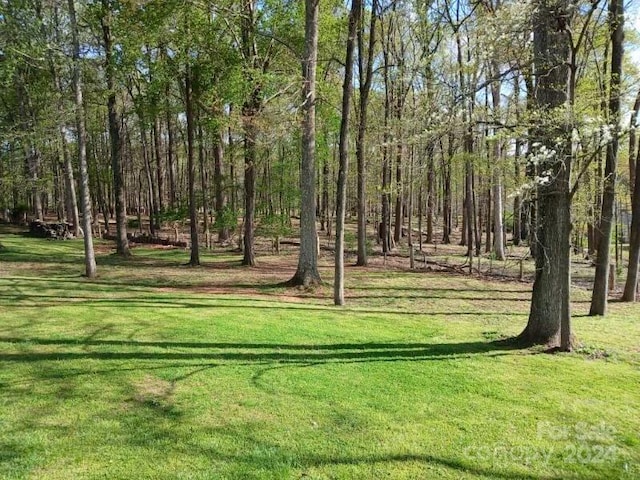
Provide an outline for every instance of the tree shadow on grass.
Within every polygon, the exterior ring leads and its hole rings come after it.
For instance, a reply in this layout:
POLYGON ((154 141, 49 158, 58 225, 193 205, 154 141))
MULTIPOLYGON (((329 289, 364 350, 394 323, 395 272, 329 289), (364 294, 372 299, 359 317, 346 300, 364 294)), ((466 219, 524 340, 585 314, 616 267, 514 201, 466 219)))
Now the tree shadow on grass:
MULTIPOLYGON (((286 303, 276 299, 234 298, 213 299, 209 302, 198 303, 191 301, 169 301, 165 298, 136 298, 90 299, 79 297, 55 297, 57 301, 48 301, 29 304, 12 304, 11 308, 31 309, 36 308, 50 308, 63 306, 68 307, 74 304, 83 307, 109 307, 142 309, 147 308, 178 309, 198 309, 241 308, 248 311, 253 310, 291 311, 336 314, 338 319, 347 314, 426 317, 445 316, 455 317, 512 316, 521 317, 526 313, 520 312, 454 311, 438 311, 429 310, 421 311, 393 310, 353 308, 348 309, 342 308, 338 309, 334 307, 323 305, 314 305, 306 306, 300 303, 286 303), (265 302, 257 305, 256 302, 265 302)), ((27 296, 21 300, 32 300, 39 297, 27 296)), ((13 296, 14 300, 20 300, 20 297, 13 296)))
POLYGON ((392 286, 354 286, 349 288, 350 290, 361 291, 380 291, 384 292, 389 291, 416 291, 429 293, 434 292, 453 292, 457 293, 464 292, 489 293, 502 293, 513 294, 530 293, 532 289, 508 289, 490 288, 491 286, 489 283, 489 288, 472 288, 462 287, 458 288, 442 287, 414 287, 392 286))
POLYGON ((467 462, 456 460, 443 458, 427 454, 388 454, 386 455, 373 455, 358 457, 312 457, 301 460, 303 464, 310 467, 317 467, 338 466, 342 465, 355 466, 395 463, 405 463, 436 464, 459 472, 491 478, 510 480, 516 479, 527 480, 560 480, 566 478, 562 476, 550 476, 495 469, 482 467, 473 465, 471 461, 467 462))
MULTIPOLYGON (((55 284, 61 284, 66 289, 68 284, 73 284, 80 288, 114 293, 132 291, 144 291, 148 293, 148 289, 169 289, 179 292, 183 291, 193 293, 193 289, 218 288, 241 290, 255 290, 267 292, 284 290, 278 282, 265 282, 258 279, 254 281, 245 283, 235 282, 214 282, 194 276, 189 278, 178 277, 169 281, 166 277, 142 278, 124 278, 120 281, 101 279, 103 278, 89 279, 78 274, 74 275, 72 270, 63 270, 56 268, 39 270, 40 277, 8 277, 0 278, 0 285, 10 282, 14 286, 31 286, 42 285, 46 288, 56 288, 55 284), (64 276, 59 275, 64 272, 64 276)), ((188 267, 183 264, 173 264, 176 269, 189 269, 195 267, 188 267)), ((138 265, 129 265, 133 268, 138 265)), ((216 265, 211 268, 217 269, 216 265)))
MULTIPOLYGON (((233 465, 245 473, 254 469, 280 470, 284 476, 293 478, 294 470, 301 473, 300 478, 310 478, 314 475, 305 472, 310 469, 321 469, 320 474, 338 478, 336 467, 361 467, 360 476, 366 472, 373 478, 375 474, 373 468, 390 468, 390 472, 375 472, 379 475, 391 475, 395 464, 418 464, 424 478, 430 478, 429 473, 436 465, 454 471, 448 473, 455 476, 463 474, 485 478, 510 480, 514 479, 525 480, 562 480, 568 476, 560 474, 546 474, 524 471, 524 467, 515 461, 510 465, 500 466, 477 461, 471 457, 467 458, 463 452, 459 452, 456 458, 445 458, 425 452, 405 453, 388 452, 376 454, 351 455, 338 453, 331 455, 291 451, 283 444, 266 441, 250 433, 252 427, 242 425, 231 430, 227 428, 214 431, 212 435, 222 435, 230 437, 252 447, 243 453, 226 453, 217 449, 201 448, 199 453, 229 465, 233 465)), ((602 478, 602 472, 594 472, 593 476, 581 477, 587 480, 594 480, 602 478)), ((407 472, 406 467, 400 467, 402 472, 407 472)))
POLYGON ((0 337, 0 342, 4 342, 29 346, 38 345, 67 347, 112 346, 137 348, 137 351, 76 351, 0 353, 0 361, 27 363, 49 361, 83 360, 87 359, 111 361, 128 360, 156 360, 179 361, 202 360, 214 361, 260 363, 268 362, 279 363, 303 363, 308 364, 446 360, 471 357, 475 355, 496 356, 518 353, 531 353, 520 349, 514 343, 506 341, 445 343, 405 343, 321 344, 277 344, 170 342, 139 342, 127 340, 101 340, 25 338, 0 337), (168 349, 187 349, 192 350, 187 352, 141 351, 148 347, 168 349))

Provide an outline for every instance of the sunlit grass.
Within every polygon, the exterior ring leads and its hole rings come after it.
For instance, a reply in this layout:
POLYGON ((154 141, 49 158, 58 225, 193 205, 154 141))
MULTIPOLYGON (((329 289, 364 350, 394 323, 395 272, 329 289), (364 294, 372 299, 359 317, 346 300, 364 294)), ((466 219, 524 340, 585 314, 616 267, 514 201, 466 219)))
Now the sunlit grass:
MULTIPOLYGON (((640 308, 613 303, 607 319, 586 317, 588 292, 577 288, 573 293, 574 329, 583 347, 574 354, 548 355, 535 350, 513 350, 495 341, 518 333, 526 322, 531 285, 515 282, 493 282, 457 275, 347 268, 347 308, 332 307, 330 285, 308 292, 278 286, 295 271, 295 257, 262 256, 258 269, 240 268, 238 255, 225 250, 203 255, 203 267, 189 268, 187 251, 137 248, 129 262, 111 255, 109 244, 99 244, 99 279, 82 278, 82 242, 51 242, 3 234, 0 269, 0 478, 167 478, 276 478, 463 478, 594 479, 640 478, 640 308)), ((330 257, 322 260, 322 277, 331 281, 330 257)))

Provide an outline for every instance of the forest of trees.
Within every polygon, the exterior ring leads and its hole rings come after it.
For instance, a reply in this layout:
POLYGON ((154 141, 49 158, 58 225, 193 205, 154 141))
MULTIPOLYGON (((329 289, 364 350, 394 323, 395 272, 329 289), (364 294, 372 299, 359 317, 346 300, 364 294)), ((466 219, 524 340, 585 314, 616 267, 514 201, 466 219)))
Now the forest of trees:
POLYGON ((496 260, 505 260, 509 246, 527 245, 536 267, 529 322, 519 338, 526 344, 552 344, 571 349, 570 270, 572 253, 591 258, 595 265, 591 315, 605 315, 612 264, 618 264, 617 242, 628 244, 628 271, 622 300, 636 301, 640 253, 640 153, 635 128, 640 108, 640 72, 625 53, 637 40, 625 21, 624 0, 240 0, 0 0, 0 217, 16 223, 53 217, 68 222, 77 236, 84 236, 87 277, 96 276, 92 236, 115 239, 118 255, 131 256, 128 233, 160 236, 163 230, 189 228, 190 265, 200 264, 200 250, 217 242, 238 244, 246 266, 256 265, 255 235, 284 236, 299 225, 300 248, 297 272, 288 284, 309 286, 322 282, 318 269, 318 235, 335 236, 335 304, 344 304, 345 222, 356 227, 357 266, 367 266, 370 254, 407 248, 411 268, 423 244, 464 244, 470 273, 476 257, 488 253, 496 260))

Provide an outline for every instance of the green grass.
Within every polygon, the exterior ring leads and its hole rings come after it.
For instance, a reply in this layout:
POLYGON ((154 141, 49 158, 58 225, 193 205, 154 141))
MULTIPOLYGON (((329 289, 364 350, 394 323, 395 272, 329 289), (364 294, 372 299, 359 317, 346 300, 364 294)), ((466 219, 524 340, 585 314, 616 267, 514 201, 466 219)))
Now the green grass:
MULTIPOLYGON (((5 234, 0 241, 6 248, 0 252, 0 478, 299 479, 389 478, 512 479, 629 479, 640 478, 640 308, 613 302, 607 319, 587 318, 588 291, 574 290, 574 327, 582 346, 577 353, 550 355, 534 350, 512 350, 493 340, 517 334, 526 322, 531 285, 514 282, 489 282, 462 276, 347 268, 347 308, 332 307, 330 286, 308 293, 274 285, 287 279, 295 268, 295 257, 262 257, 257 269, 240 268, 238 257, 227 252, 205 255, 203 268, 187 268, 188 251, 135 248, 132 261, 123 261, 109 254, 109 244, 99 243, 99 279, 92 281, 82 278, 82 245, 80 241, 52 242, 5 234)), ((329 258, 323 260, 322 277, 331 281, 329 258)))

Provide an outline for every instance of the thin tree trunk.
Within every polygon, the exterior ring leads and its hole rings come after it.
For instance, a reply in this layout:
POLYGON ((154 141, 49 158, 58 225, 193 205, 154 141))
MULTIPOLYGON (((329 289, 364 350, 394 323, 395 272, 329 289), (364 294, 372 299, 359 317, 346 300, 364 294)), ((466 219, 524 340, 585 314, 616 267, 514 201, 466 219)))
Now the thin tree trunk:
POLYGON ((166 113, 167 139, 167 162, 169 185, 169 205, 171 209, 175 209, 177 200, 176 191, 176 169, 174 157, 174 140, 173 125, 171 109, 169 102, 169 86, 167 85, 165 93, 167 98, 165 103, 166 113))
POLYGON ((615 198, 615 192, 617 176, 618 149, 619 143, 618 137, 620 110, 624 32, 623 28, 624 20, 624 14, 623 0, 609 0, 609 23, 611 31, 611 57, 610 90, 608 110, 609 114, 609 122, 613 127, 611 134, 611 141, 607 144, 604 186, 598 245, 598 253, 596 261, 596 269, 590 311, 590 315, 606 315, 609 287, 610 247, 615 198))
POLYGON ((337 212, 336 219, 335 273, 334 286, 334 305, 344 305, 344 234, 346 203, 346 189, 348 166, 348 133, 349 111, 352 91, 353 61, 356 33, 362 6, 362 0, 352 0, 351 9, 349 16, 349 23, 345 62, 345 73, 343 85, 343 89, 339 146, 339 168, 336 201, 337 212))
POLYGON ((637 173, 640 169, 640 150, 636 150, 634 129, 638 124, 638 110, 640 110, 640 90, 635 101, 633 113, 631 119, 631 128, 629 148, 630 166, 630 172, 633 178, 631 200, 632 198, 632 216, 629 246, 629 261, 627 274, 622 301, 629 302, 633 302, 637 300, 638 275, 638 271, 640 264, 640 177, 637 173), (631 162, 633 162, 633 169, 631 169, 631 162))
MULTIPOLYGON (((219 130, 214 133, 213 156, 214 154, 214 177, 215 199, 215 206, 216 214, 218 217, 223 214, 226 206, 226 198, 224 188, 223 158, 224 156, 222 135, 219 130)), ((221 242, 228 240, 229 236, 229 229, 228 225, 220 224, 218 230, 218 241, 221 242)))
POLYGON ((329 159, 325 157, 322 169, 322 184, 321 207, 321 230, 326 230, 328 237, 331 230, 329 224, 330 220, 329 209, 329 159))
MULTIPOLYGON (((412 270, 415 268, 415 254, 413 246, 413 192, 414 184, 413 180, 414 160, 414 145, 411 148, 409 171, 408 214, 407 225, 408 223, 408 242, 410 266, 412 270)), ((420 236, 421 232, 419 232, 420 236)))
MULTIPOLYGON (((427 222, 426 243, 433 243, 434 209, 435 211, 435 183, 434 152, 434 145, 430 143, 426 150, 427 160, 427 216, 426 220, 427 222)), ((419 235, 422 235, 421 231, 419 235)))
POLYGON ((637 137, 636 130, 638 126, 638 118, 640 110, 640 90, 639 90, 635 99, 630 119, 629 142, 629 162, 630 184, 632 187, 630 190, 631 198, 632 202, 635 191, 633 187, 635 184, 635 178, 637 170, 637 159, 640 153, 636 149, 637 137))
POLYGON ((102 13, 101 22, 105 52, 105 68, 108 96, 107 101, 108 117, 111 151, 111 163, 113 179, 113 185, 115 200, 116 226, 116 248, 117 254, 126 257, 131 255, 127 235, 126 201, 125 194, 122 155, 122 143, 120 127, 120 118, 117 110, 115 86, 115 68, 113 56, 113 41, 111 29, 111 5, 109 0, 102 0, 102 13))
POLYGON ((157 228, 160 229, 160 218, 159 214, 164 210, 164 201, 165 197, 164 186, 164 174, 162 166, 161 144, 160 135, 160 128, 158 119, 154 114, 153 127, 153 131, 152 131, 154 143, 154 148, 156 164, 157 197, 156 202, 158 216, 157 217, 157 228))
POLYGON ((446 160, 442 144, 441 145, 443 188, 443 244, 450 244, 451 242, 450 236, 452 231, 452 199, 451 176, 451 164, 454 150, 453 149, 453 136, 451 133, 448 137, 448 153, 446 160))
MULTIPOLYGON (((402 233, 402 229, 404 221, 404 214, 403 210, 404 204, 404 192, 402 174, 402 166, 404 146, 402 138, 400 134, 397 139, 396 156, 396 170, 395 174, 396 190, 395 216, 394 233, 393 237, 396 244, 401 241, 402 233)), ((398 123, 401 124, 402 106, 396 105, 398 123)))
POLYGON ((140 120, 140 127, 141 143, 143 162, 145 170, 145 174, 147 189, 147 196, 149 208, 148 210, 149 218, 149 232, 151 236, 156 236, 156 217, 155 192, 153 178, 153 174, 151 166, 151 158, 150 160, 151 153, 149 149, 148 140, 143 117, 141 115, 140 120))
MULTIPOLYGON (((502 152, 500 142, 494 129, 493 150, 493 235, 493 252, 496 259, 501 261, 505 259, 504 231, 503 212, 502 183, 501 160, 502 152)), ((500 115, 500 104, 501 94, 500 81, 495 81, 491 86, 493 113, 496 124, 501 120, 500 115)), ((496 76, 500 73, 497 62, 493 61, 493 75, 496 76)), ((491 229, 490 223, 487 228, 491 229)))
POLYGON ((359 86, 360 91, 359 106, 359 120, 356 141, 357 175, 357 213, 358 217, 357 244, 357 266, 366 266, 368 262, 366 243, 366 177, 365 144, 369 98, 373 75, 373 63, 376 38, 377 0, 373 0, 371 8, 369 31, 369 41, 366 53, 366 66, 364 59, 365 58, 362 25, 358 29, 357 39, 358 43, 358 68, 360 81, 359 86))
MULTIPOLYGON (((522 202, 520 194, 514 197, 513 212, 513 231, 512 240, 514 246, 519 246, 522 239, 522 202)), ((520 166, 521 146, 521 142, 518 138, 515 143, 515 152, 514 156, 515 176, 516 185, 518 185, 521 180, 520 166)))
POLYGON ((203 212, 203 233, 205 237, 205 245, 207 249, 211 248, 209 218, 209 202, 208 193, 207 171, 205 163, 205 144, 202 126, 199 123, 198 128, 198 158, 203 206, 202 204, 203 212))
MULTIPOLYGON (((67 220, 71 223, 76 237, 80 237, 82 232, 80 223, 76 192, 72 161, 64 130, 61 126, 60 131, 61 147, 64 166, 65 200, 65 207, 67 220)), ((86 156, 86 145, 85 147, 85 158, 86 156)))
POLYGON ((194 152, 194 131, 195 129, 194 120, 193 95, 191 67, 187 63, 185 77, 185 100, 187 127, 187 156, 189 209, 190 225, 190 233, 191 245, 189 266, 200 266, 198 228, 198 214, 195 189, 196 175, 194 152))
POLYGON ((384 77, 384 87, 385 91, 384 110, 383 139, 382 153, 383 155, 382 172, 381 215, 381 221, 379 229, 379 236, 382 243, 382 250, 385 255, 391 251, 391 235, 390 231, 391 207, 391 199, 390 188, 391 178, 388 143, 390 138, 389 131, 390 107, 390 98, 391 94, 390 90, 389 67, 389 55, 386 47, 383 51, 384 67, 383 71, 384 77))

